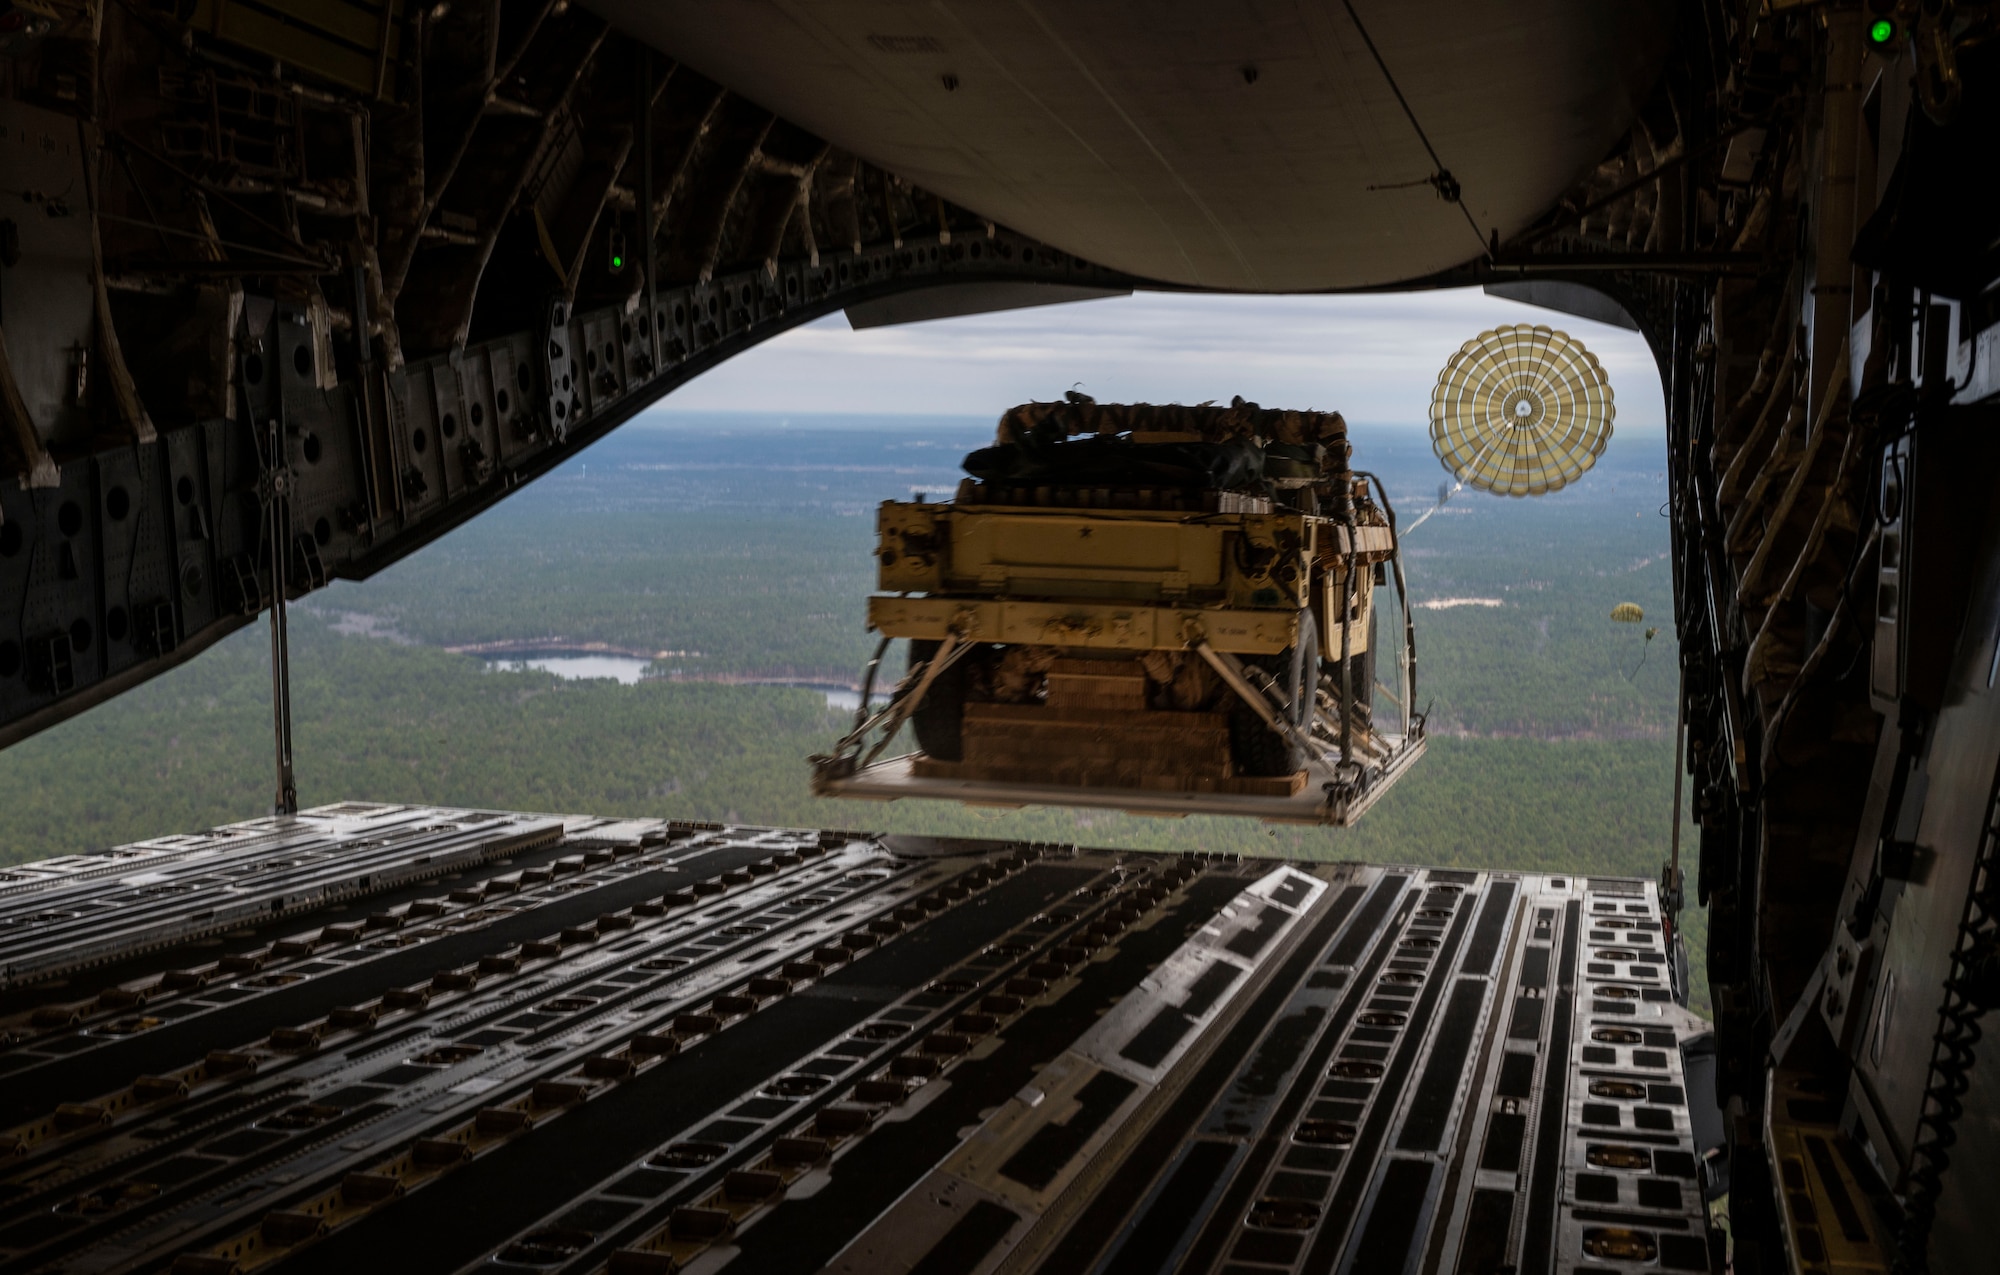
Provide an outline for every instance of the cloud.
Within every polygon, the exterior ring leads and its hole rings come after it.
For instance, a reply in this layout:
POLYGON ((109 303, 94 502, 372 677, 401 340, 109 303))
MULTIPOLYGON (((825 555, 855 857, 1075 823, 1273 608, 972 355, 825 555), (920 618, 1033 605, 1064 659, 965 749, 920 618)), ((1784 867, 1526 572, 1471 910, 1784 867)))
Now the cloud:
POLYGON ((1258 296, 1158 293, 855 331, 838 314, 776 337, 676 391, 656 411, 994 415, 1014 402, 1054 398, 1077 382, 1102 401, 1197 402, 1240 394, 1265 405, 1340 410, 1356 423, 1421 427, 1438 372, 1463 342, 1498 324, 1531 323, 1559 327, 1586 343, 1613 380, 1620 430, 1661 432, 1664 415, 1661 387, 1651 354, 1637 333, 1464 290, 1356 296, 1258 296))

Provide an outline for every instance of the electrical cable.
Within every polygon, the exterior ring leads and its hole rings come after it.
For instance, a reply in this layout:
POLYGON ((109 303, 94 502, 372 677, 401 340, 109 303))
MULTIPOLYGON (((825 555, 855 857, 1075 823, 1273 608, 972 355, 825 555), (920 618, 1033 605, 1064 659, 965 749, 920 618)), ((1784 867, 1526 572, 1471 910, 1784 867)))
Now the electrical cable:
POLYGON ((1345 9, 1405 115, 1433 163, 1434 173, 1423 181, 1434 188, 1440 198, 1458 207, 1479 244, 1482 255, 1489 250, 1488 241, 1462 200, 1462 188, 1443 163, 1354 7, 1352 0, 1342 0, 1345 9))
POLYGON ((1903 1232, 1899 1239, 1896 1275, 1918 1275, 1929 1270, 1928 1243, 1957 1135, 1956 1124, 1964 1114, 1963 1096, 1969 1091, 1982 1029, 1980 1020, 1990 1005, 1975 971, 1994 949, 2000 926, 2000 863, 1995 860, 2000 844, 2000 777, 1996 777, 1951 957, 1916 1135, 1911 1152, 1903 1232))

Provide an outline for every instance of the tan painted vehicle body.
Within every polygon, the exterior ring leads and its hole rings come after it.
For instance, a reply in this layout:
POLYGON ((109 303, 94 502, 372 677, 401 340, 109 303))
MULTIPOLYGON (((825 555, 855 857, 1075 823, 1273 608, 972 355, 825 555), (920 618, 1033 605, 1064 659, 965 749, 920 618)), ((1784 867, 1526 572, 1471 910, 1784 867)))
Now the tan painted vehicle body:
POLYGON ((1387 526, 1348 527, 1324 517, 1298 514, 999 508, 885 501, 878 512, 878 595, 869 598, 869 626, 892 638, 940 640, 957 625, 967 640, 1115 651, 1185 648, 1190 632, 1200 631, 1217 650, 1240 654, 1275 654, 1296 642, 1299 612, 1312 607, 1324 659, 1340 660, 1340 623, 1350 556, 1359 567, 1349 629, 1350 654, 1367 649, 1374 566, 1388 559, 1393 544, 1387 526))

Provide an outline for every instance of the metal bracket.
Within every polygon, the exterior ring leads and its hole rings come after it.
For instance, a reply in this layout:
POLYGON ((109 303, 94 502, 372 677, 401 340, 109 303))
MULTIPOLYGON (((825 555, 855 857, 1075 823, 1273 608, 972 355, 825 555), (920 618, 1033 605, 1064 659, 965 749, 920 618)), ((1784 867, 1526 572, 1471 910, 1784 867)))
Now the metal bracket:
POLYGON ((975 645, 961 636, 962 626, 955 625, 947 634, 940 648, 927 663, 916 685, 906 697, 891 700, 881 712, 862 722, 836 745, 832 753, 809 758, 817 772, 842 778, 874 762, 918 707, 938 677, 975 645), (866 737, 879 727, 883 733, 865 755, 856 758, 866 737))
POLYGON ((1189 644, 1217 673, 1230 688, 1258 715, 1265 725, 1311 755, 1316 755, 1321 751, 1314 741, 1291 722, 1287 714, 1291 707, 1289 702, 1274 702, 1275 698, 1267 691, 1258 689, 1249 679, 1241 663, 1231 654, 1215 650, 1203 636, 1190 637, 1189 644))
POLYGON ((569 308, 565 301, 558 299, 551 303, 545 334, 543 361, 547 388, 546 413, 552 441, 559 443, 564 440, 573 422, 574 407, 581 400, 575 393, 576 368, 568 324, 569 308))

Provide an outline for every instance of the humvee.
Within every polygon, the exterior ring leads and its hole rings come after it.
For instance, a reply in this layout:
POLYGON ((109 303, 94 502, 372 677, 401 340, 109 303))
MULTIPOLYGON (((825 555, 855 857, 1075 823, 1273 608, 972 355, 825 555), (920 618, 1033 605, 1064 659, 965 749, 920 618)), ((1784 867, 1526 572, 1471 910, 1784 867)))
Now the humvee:
POLYGON ((1411 711, 1416 658, 1392 509, 1378 482, 1350 468, 1345 422, 1338 413, 1268 410, 1238 399, 1228 407, 1098 403, 1074 392, 1062 402, 1021 404, 1002 416, 995 443, 965 458, 966 476, 950 501, 885 501, 878 514, 878 592, 868 600, 867 624, 882 635, 851 734, 813 765, 816 792, 883 799, 919 795, 994 804, 1096 805, 1154 814, 1237 813, 1278 821, 1344 824, 1359 816, 1424 750, 1423 717, 1411 711), (907 670, 878 709, 873 691, 890 643, 907 642, 907 670), (1385 660, 1375 597, 1393 577, 1400 606, 1385 660), (1378 688, 1398 707, 1390 729, 1373 712, 1378 688), (906 725, 917 751, 880 761, 906 725))

